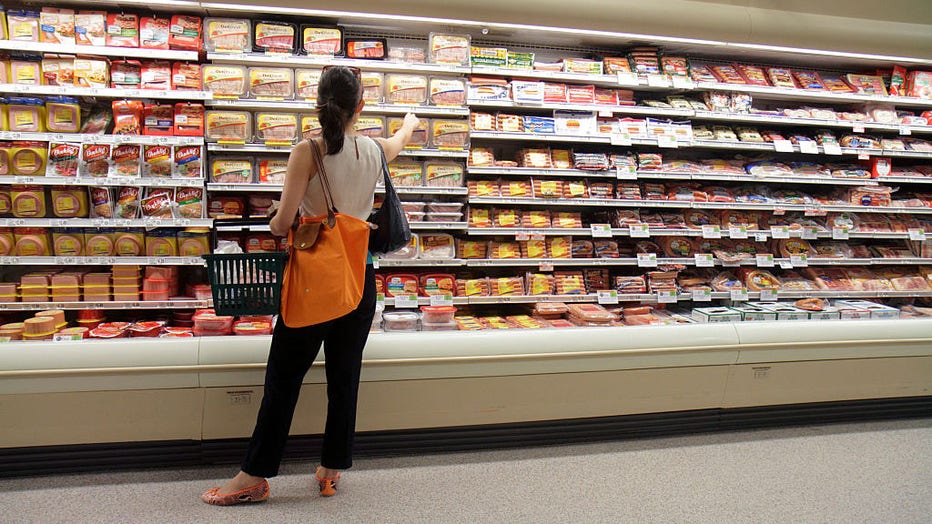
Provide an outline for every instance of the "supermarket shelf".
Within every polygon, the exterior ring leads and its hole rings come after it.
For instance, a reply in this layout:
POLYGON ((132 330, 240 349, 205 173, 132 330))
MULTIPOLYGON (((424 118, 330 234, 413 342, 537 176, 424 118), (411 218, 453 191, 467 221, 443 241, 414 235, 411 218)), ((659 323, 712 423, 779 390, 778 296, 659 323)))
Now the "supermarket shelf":
POLYGON ((409 222, 410 229, 414 231, 427 231, 450 230, 466 230, 468 226, 466 222, 435 222, 424 221, 420 222, 409 222))
POLYGON ((269 184, 247 183, 240 184, 218 183, 208 183, 206 188, 210 191, 238 192, 257 193, 281 193, 283 186, 278 184, 269 184))
POLYGON ((932 177, 897 177, 889 176, 887 177, 882 177, 876 180, 883 183, 899 183, 922 184, 932 184, 932 177))
MULTIPOLYGON (((452 301, 453 305, 465 305, 469 304, 469 299, 466 297, 452 297, 452 301)), ((418 297, 417 302, 418 306, 424 306, 431 305, 430 298, 428 297, 418 297)), ((385 306, 394 307, 396 306, 396 302, 394 297, 385 297, 385 306)))
POLYGON ((29 42, 5 40, 0 40, 0 49, 9 51, 22 52, 88 55, 169 60, 198 61, 198 51, 187 51, 118 47, 74 45, 51 43, 29 42))
POLYGON ((38 176, 15 176, 13 177, 0 177, 0 184, 56 186, 102 186, 106 187, 119 186, 164 187, 204 187, 204 178, 159 178, 137 177, 110 177, 96 178, 74 177, 38 176))
MULTIPOLYGON (((222 108, 231 108, 261 110, 279 110, 296 112, 300 111, 315 112, 315 102, 308 100, 276 100, 254 99, 215 99, 207 101, 205 105, 222 108)), ((469 107, 452 107, 423 105, 367 104, 363 110, 363 114, 382 114, 403 115, 410 112, 422 116, 445 117, 464 117, 469 116, 469 107)))
POLYGON ((67 86, 43 86, 12 84, 0 84, 0 92, 33 96, 38 95, 55 95, 112 98, 168 99, 175 100, 207 100, 211 98, 211 94, 203 91, 181 90, 128 89, 95 87, 91 88, 67 86))
POLYGON ((536 176, 559 177, 568 177, 577 178, 581 177, 592 178, 608 178, 615 179, 617 175, 614 170, 602 171, 597 171, 577 169, 560 169, 526 168, 521 167, 515 168, 483 167, 467 167, 468 174, 483 175, 510 176, 536 176))
POLYGON ((841 93, 822 92, 764 86, 741 85, 705 82, 700 82, 695 85, 695 90, 710 91, 725 91, 749 93, 762 99, 777 100, 788 100, 808 102, 857 103, 869 102, 891 104, 902 107, 932 107, 932 101, 918 98, 841 93))
POLYGON ((115 301, 95 302, 30 302, 0 303, 0 310, 17 311, 28 311, 54 309, 72 310, 91 309, 118 310, 131 309, 135 310, 144 309, 183 309, 210 308, 213 302, 209 300, 201 300, 185 299, 183 300, 157 301, 147 301, 119 302, 115 301))
POLYGON ((412 157, 426 157, 451 158, 464 159, 469 157, 469 150, 448 150, 426 149, 405 149, 399 153, 399 156, 412 157))
POLYGON ((380 268, 401 267, 461 267, 466 265, 465 260, 461 259, 439 260, 420 259, 408 260, 395 260, 380 258, 378 263, 380 268))
POLYGON ((9 218, 0 220, 0 227, 144 227, 148 228, 167 227, 210 227, 214 224, 212 219, 129 219, 75 218, 64 219, 60 218, 9 218))
POLYGON ((241 231, 260 232, 270 232, 270 226, 267 224, 250 225, 228 224, 216 225, 214 229, 219 232, 237 232, 241 231))
POLYGON ((472 227, 468 229, 468 235, 483 236, 504 236, 527 237, 532 238, 538 236, 588 235, 591 235, 591 229, 587 228, 480 228, 472 227))
POLYGON ((750 175, 713 174, 656 172, 639 172, 636 177, 641 178, 648 174, 653 178, 667 178, 673 176, 681 177, 683 179, 703 181, 728 181, 758 183, 803 184, 832 185, 850 185, 863 186, 878 185, 878 181, 871 179, 849 179, 834 177, 796 176, 779 176, 765 177, 750 175))
POLYGON ((112 257, 76 256, 57 256, 49 257, 31 256, 25 257, 5 256, 0 258, 0 265, 26 265, 33 266, 56 265, 159 265, 190 266, 205 265, 205 261, 200 257, 141 257, 119 256, 112 257))
MULTIPOLYGON (((542 258, 535 259, 527 258, 518 259, 469 259, 465 261, 467 267, 506 267, 563 266, 585 267, 592 266, 640 266, 638 258, 564 258, 560 259, 542 258)), ((872 265, 877 266, 900 265, 920 265, 932 263, 932 259, 918 258, 903 258, 899 259, 883 258, 852 259, 834 258, 815 258, 809 257, 804 265, 794 265, 789 258, 773 258, 774 266, 765 266, 778 268, 785 264, 795 267, 820 266, 855 266, 872 265)), ((674 258, 657 256, 656 260, 657 266, 672 265, 696 266, 695 258, 674 258)), ((756 258, 748 258, 735 263, 726 264, 717 257, 714 261, 715 266, 733 267, 744 266, 758 266, 756 258)))
POLYGON ((608 136, 596 135, 560 135, 544 133, 526 133, 522 132, 518 133, 478 131, 473 131, 469 134, 471 139, 501 140, 512 141, 536 141, 559 142, 590 143, 609 144, 611 139, 608 136))
MULTIPOLYGON (((405 195, 433 195, 456 196, 468 196, 468 189, 465 187, 440 187, 418 186, 401 186, 399 185, 394 187, 398 194, 405 195)), ((376 187, 377 193, 384 193, 384 187, 376 187)))
MULTIPOLYGON (((846 179, 834 177, 791 176, 769 177, 761 177, 748 174, 744 175, 665 172, 667 171, 645 171, 639 172, 632 176, 620 176, 614 171, 593 171, 577 169, 506 168, 468 167, 468 173, 478 175, 515 176, 535 176, 583 178, 607 178, 625 180, 648 179, 670 179, 712 181, 727 181, 761 183, 786 183, 840 185, 878 185, 878 180, 872 179, 846 179)), ((913 177, 906 180, 883 178, 881 182, 905 182, 912 181, 913 177)), ((922 178, 914 177, 920 183, 932 183, 932 177, 922 178)))
POLYGON ((645 106, 632 106, 597 104, 586 104, 515 102, 508 100, 469 100, 468 105, 472 108, 507 109, 552 110, 591 111, 602 115, 621 114, 630 115, 628 114, 679 118, 692 116, 693 110, 662 108, 657 108, 645 106))
MULTIPOLYGON (((469 236, 513 236, 517 238, 526 237, 531 238, 556 235, 589 236, 593 233, 590 228, 493 228, 467 227, 469 236)), ((703 237, 703 231, 696 229, 652 228, 646 232, 646 238, 670 236, 703 237)), ((864 232, 852 231, 848 233, 850 239, 909 239, 909 232, 864 232)), ((771 230, 746 230, 746 238, 752 239, 759 235, 768 238, 772 236, 771 230)), ((623 228, 612 228, 612 237, 630 237, 630 227, 623 228)), ((833 231, 821 230, 816 233, 818 239, 833 239, 833 231)), ((721 228, 720 232, 721 238, 730 238, 730 232, 728 228, 721 228)), ((792 238, 799 238, 802 234, 802 230, 791 230, 789 233, 792 238)), ((746 239, 743 235, 740 239, 746 239)))
POLYGON ((207 146, 208 151, 212 152, 233 153, 290 153, 292 149, 292 145, 278 146, 270 146, 263 144, 229 144, 209 143, 207 146))
POLYGON ((241 53, 216 53, 207 53, 207 61, 214 63, 232 63, 248 65, 267 65, 271 64, 295 67, 321 67, 329 65, 336 65, 356 67, 364 70, 373 71, 411 73, 435 73, 461 75, 470 73, 471 69, 467 67, 453 65, 393 62, 389 61, 300 56, 285 54, 241 53))
POLYGON ((744 114, 697 110, 693 112, 693 119, 768 125, 784 125, 825 127, 843 129, 850 131, 863 128, 865 132, 897 132, 903 134, 902 130, 908 129, 910 133, 932 133, 932 126, 890 124, 867 122, 856 122, 840 120, 831 120, 807 118, 796 118, 781 116, 754 114, 744 114))
POLYGON ((574 83, 590 84, 600 86, 615 87, 619 87, 618 77, 614 75, 606 75, 571 73, 522 69, 517 69, 490 67, 472 67, 470 73, 477 75, 490 75, 511 77, 525 79, 533 79, 559 81, 574 83))
POLYGON ((475 297, 469 297, 467 302, 471 305, 494 304, 531 304, 541 302, 587 303, 597 302, 598 298, 598 294, 582 294, 578 295, 535 295, 531 296, 525 295, 501 296, 475 297))
POLYGON ((203 145, 204 139, 200 136, 158 136, 136 135, 96 135, 76 133, 35 133, 4 131, 0 131, 0 140, 17 140, 51 142, 63 142, 89 144, 130 144, 153 145, 179 145, 183 146, 194 145, 203 145))

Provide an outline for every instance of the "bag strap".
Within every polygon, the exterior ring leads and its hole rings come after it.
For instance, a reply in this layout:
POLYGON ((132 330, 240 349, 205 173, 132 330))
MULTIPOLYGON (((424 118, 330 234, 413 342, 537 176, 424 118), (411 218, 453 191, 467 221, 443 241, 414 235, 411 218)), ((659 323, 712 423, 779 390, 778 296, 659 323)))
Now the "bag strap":
POLYGON ((386 188, 392 184, 386 156, 384 150, 382 146, 377 140, 372 140, 377 146, 380 152, 382 162, 381 167, 383 175, 383 181, 386 188))
POLYGON ((323 155, 317 142, 312 139, 308 139, 313 149, 312 157, 316 160, 318 176, 323 189, 328 211, 328 225, 333 228, 335 224, 335 215, 339 212, 335 206, 329 182, 323 162, 323 155))

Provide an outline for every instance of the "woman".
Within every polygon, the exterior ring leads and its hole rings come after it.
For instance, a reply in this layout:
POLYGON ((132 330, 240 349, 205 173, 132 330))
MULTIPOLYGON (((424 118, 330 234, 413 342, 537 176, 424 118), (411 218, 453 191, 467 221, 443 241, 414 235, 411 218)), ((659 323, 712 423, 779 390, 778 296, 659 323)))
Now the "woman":
MULTIPOLYGON (((273 334, 264 387, 264 396, 253 435, 239 473, 224 485, 204 492, 202 499, 209 504, 226 505, 266 500, 270 494, 266 478, 277 475, 303 379, 324 343, 328 402, 321 463, 315 472, 322 496, 335 495, 340 470, 351 468, 355 429, 356 407, 362 355, 374 314, 376 298, 374 273, 370 258, 366 267, 366 289, 357 309, 335 320, 302 328, 289 328, 279 319, 273 334)), ((406 115, 401 129, 390 139, 372 139, 356 135, 354 126, 364 105, 359 69, 345 67, 327 67, 321 76, 317 104, 323 139, 316 139, 325 155, 323 161, 336 208, 342 213, 366 220, 371 212, 375 188, 382 175, 381 146, 388 160, 394 159, 409 141, 419 121, 413 114, 406 115)), ((326 215, 327 207, 321 184, 314 180, 318 173, 313 157, 314 147, 306 140, 294 147, 289 159, 279 210, 270 223, 272 234, 286 236, 300 208, 301 215, 315 216, 326 215)))

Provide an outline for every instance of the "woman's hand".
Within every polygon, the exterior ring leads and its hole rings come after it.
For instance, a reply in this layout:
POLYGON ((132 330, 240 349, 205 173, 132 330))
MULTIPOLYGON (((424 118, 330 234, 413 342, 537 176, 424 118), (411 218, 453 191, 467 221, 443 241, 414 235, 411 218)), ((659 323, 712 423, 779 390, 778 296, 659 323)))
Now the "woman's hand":
POLYGON ((413 113, 407 113, 404 118, 402 127, 409 131, 408 141, 410 141, 410 134, 414 132, 420 123, 420 119, 413 113))
POLYGON ((284 224, 280 213, 276 213, 270 221, 270 230, 273 235, 281 237, 285 237, 290 229, 292 224, 284 224))

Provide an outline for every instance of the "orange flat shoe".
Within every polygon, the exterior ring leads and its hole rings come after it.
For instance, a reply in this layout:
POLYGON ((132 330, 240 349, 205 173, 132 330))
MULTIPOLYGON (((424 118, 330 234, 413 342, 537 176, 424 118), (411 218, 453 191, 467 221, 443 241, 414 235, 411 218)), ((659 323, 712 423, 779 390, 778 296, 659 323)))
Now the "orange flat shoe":
POLYGON ((221 506, 226 506, 244 503, 249 503, 262 502, 267 500, 270 494, 270 488, 267 479, 253 486, 234 493, 226 494, 219 494, 220 487, 213 488, 205 492, 201 495, 201 499, 206 503, 221 506))
POLYGON ((321 466, 318 466, 315 474, 319 487, 321 496, 327 497, 334 496, 336 493, 337 484, 341 474, 338 472, 335 478, 322 478, 320 475, 321 466))

